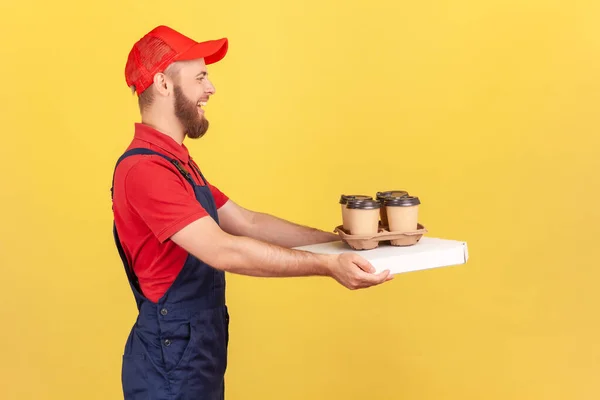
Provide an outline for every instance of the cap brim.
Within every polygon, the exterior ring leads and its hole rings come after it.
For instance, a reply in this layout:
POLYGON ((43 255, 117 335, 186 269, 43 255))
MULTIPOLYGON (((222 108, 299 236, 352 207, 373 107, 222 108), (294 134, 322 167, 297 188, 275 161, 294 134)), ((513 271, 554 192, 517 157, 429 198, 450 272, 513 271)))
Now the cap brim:
POLYGON ((203 58, 206 65, 215 63, 223 59, 227 53, 228 49, 228 38, 223 38, 221 39, 201 42, 194 45, 189 49, 177 57, 176 57, 174 61, 182 61, 203 58))

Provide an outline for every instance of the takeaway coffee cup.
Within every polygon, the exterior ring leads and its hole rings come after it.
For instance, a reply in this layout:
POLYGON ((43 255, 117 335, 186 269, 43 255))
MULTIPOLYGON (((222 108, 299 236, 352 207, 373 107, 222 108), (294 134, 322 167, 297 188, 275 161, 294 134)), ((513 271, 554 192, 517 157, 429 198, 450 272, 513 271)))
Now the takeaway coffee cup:
POLYGON ((339 202, 341 206, 342 216, 342 221, 344 230, 348 231, 347 220, 347 204, 348 200, 372 200, 372 196, 362 195, 344 195, 342 194, 339 202))
POLYGON ((367 200, 355 199, 349 199, 347 203, 346 221, 350 235, 375 235, 378 233, 379 225, 379 219, 381 204, 379 201, 371 199, 367 200))
POLYGON ((401 190, 392 190, 394 191, 377 192, 376 199, 381 202, 382 206, 380 209, 380 215, 381 221, 383 226, 388 226, 389 222, 388 223, 387 211, 384 202, 386 198, 393 197, 401 197, 408 196, 408 192, 401 190))
POLYGON ((418 228, 418 208, 421 203, 418 197, 410 196, 405 196, 401 197, 389 197, 384 200, 384 205, 386 209, 387 216, 389 223, 389 230, 392 232, 398 232, 402 233, 407 232, 415 232, 418 228))

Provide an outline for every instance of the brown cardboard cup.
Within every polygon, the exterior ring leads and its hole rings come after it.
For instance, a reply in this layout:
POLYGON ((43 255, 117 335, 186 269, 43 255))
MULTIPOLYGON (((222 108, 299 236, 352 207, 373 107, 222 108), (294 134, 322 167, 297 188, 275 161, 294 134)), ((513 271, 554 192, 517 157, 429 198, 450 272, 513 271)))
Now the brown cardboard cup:
POLYGON ((378 200, 349 199, 347 203, 346 219, 347 229, 352 235, 376 235, 379 230, 379 220, 381 204, 378 200))
POLYGON ((410 195, 407 191, 401 190, 393 190, 391 191, 376 192, 376 199, 381 202, 382 206, 380 209, 380 216, 381 222, 384 227, 389 225, 387 214, 387 210, 384 204, 385 199, 391 197, 402 197, 410 195))
POLYGON ((384 200, 389 226, 389 231, 401 233, 406 232, 412 232, 418 230, 418 208, 421 203, 418 197, 410 196, 405 196, 403 197, 390 197, 384 200))
POLYGON ((348 230, 347 219, 348 221, 347 214, 348 214, 347 209, 347 204, 348 200, 372 200, 372 197, 367 195, 346 195, 342 194, 340 198, 339 202, 341 206, 342 218, 342 222, 344 229, 348 230))

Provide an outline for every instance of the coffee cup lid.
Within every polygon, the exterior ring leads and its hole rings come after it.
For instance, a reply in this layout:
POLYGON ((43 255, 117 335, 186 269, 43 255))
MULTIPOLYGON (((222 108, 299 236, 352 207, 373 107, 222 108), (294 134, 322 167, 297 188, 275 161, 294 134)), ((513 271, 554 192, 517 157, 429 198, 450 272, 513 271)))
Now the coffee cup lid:
POLYGON ((340 204, 347 204, 348 200, 352 199, 365 200, 372 200, 372 196, 364 195, 346 195, 342 194, 339 201, 340 204))
POLYGON ((385 206, 415 206, 421 204, 420 200, 418 197, 412 196, 404 196, 400 197, 389 197, 385 198, 384 203, 385 206))
POLYGON ((400 197, 407 196, 409 195, 407 191, 401 190, 393 190, 391 191, 377 192, 376 197, 379 200, 383 200, 388 197, 400 197))
POLYGON ((381 202, 376 200, 370 199, 349 199, 347 204, 347 208, 350 209, 377 209, 381 208, 381 202))

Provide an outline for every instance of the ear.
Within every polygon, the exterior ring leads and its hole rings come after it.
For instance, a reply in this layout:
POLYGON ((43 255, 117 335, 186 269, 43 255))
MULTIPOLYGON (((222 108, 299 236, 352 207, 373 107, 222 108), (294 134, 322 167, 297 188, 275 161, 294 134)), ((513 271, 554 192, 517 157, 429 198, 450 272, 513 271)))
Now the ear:
POLYGON ((170 96, 173 85, 172 82, 168 76, 163 73, 158 73, 154 75, 153 83, 156 89, 157 93, 163 96, 170 96))

